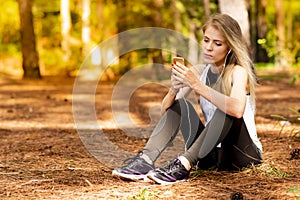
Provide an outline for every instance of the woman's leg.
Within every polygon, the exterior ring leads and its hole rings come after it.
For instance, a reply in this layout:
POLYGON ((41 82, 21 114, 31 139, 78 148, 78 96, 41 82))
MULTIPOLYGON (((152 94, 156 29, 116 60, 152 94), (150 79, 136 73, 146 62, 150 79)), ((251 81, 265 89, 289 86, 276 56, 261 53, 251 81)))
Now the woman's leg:
POLYGON ((239 119, 235 119, 233 124, 227 137, 222 141, 222 145, 220 153, 219 168, 222 169, 240 169, 248 166, 251 164, 260 164, 262 159, 262 155, 260 150, 256 146, 253 142, 250 136, 243 118, 239 119))
POLYGON ((194 143, 183 155, 193 166, 199 161, 200 166, 205 165, 208 159, 214 159, 216 165, 220 168, 231 168, 234 166, 240 167, 245 166, 251 163, 259 163, 261 159, 261 154, 257 150, 250 137, 243 119, 238 119, 234 117, 227 115, 221 111, 217 109, 213 117, 207 126, 205 127, 200 136, 194 143), (222 143, 221 148, 215 147, 220 143, 222 143))
POLYGON ((217 109, 208 125, 203 130, 200 135, 186 152, 181 156, 173 160, 163 167, 149 172, 148 177, 149 178, 160 184, 167 184, 185 181, 189 178, 190 169, 191 165, 195 165, 199 161, 200 168, 202 166, 209 167, 215 163, 219 169, 224 169, 228 168, 230 169, 238 167, 239 168, 254 163, 260 163, 261 157, 251 139, 247 130, 243 119, 239 119, 229 116, 217 109), (221 148, 216 147, 221 142, 221 148))
POLYGON ((191 146, 194 141, 198 135, 201 131, 197 132, 198 128, 203 129, 203 126, 199 119, 198 115, 191 104, 184 99, 180 99, 182 100, 175 101, 173 105, 167 110, 158 123, 151 135, 143 151, 134 157, 127 159, 128 163, 124 166, 113 170, 112 173, 115 176, 131 180, 146 180, 146 177, 149 172, 155 168, 153 164, 166 147, 171 144, 178 132, 179 128, 181 128, 185 142, 187 147, 191 146))
POLYGON ((204 127, 204 126, 201 122, 199 117, 193 106, 185 99, 178 99, 174 103, 164 114, 153 131, 145 147, 144 148, 143 153, 149 157, 152 162, 155 162, 159 155, 164 151, 166 147, 172 144, 172 142, 180 129, 183 135, 185 141, 186 149, 188 149, 200 134, 204 127))
POLYGON ((199 160, 203 159, 207 156, 210 155, 211 152, 216 151, 216 147, 226 136, 230 129, 232 125, 233 121, 232 117, 227 116, 226 114, 221 111, 217 109, 214 114, 214 115, 211 120, 203 130, 201 134, 194 143, 183 155, 192 164, 190 165, 195 165, 199 160))

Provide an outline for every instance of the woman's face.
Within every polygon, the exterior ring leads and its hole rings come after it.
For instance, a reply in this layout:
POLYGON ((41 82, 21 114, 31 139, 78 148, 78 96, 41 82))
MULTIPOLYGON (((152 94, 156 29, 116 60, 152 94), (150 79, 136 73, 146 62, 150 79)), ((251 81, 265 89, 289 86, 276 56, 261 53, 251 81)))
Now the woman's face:
POLYGON ((229 50, 229 48, 226 42, 226 40, 222 32, 213 26, 208 26, 205 31, 203 35, 202 47, 204 58, 204 62, 208 64, 214 64, 217 66, 223 65, 225 60, 225 58, 229 50))

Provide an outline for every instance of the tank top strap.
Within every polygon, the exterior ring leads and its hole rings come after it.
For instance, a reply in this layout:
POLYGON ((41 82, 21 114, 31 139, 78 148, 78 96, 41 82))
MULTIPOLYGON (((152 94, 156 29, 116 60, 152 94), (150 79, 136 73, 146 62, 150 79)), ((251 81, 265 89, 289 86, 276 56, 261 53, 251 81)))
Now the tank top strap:
POLYGON ((205 66, 205 67, 200 77, 200 81, 205 84, 206 82, 207 75, 208 73, 209 68, 210 70, 210 65, 208 64, 206 65, 205 66))

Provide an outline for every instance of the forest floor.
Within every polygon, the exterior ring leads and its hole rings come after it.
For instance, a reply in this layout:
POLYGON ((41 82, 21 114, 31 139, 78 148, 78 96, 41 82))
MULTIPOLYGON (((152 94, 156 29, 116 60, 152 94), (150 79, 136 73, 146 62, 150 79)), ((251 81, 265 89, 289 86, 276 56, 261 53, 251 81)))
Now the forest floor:
MULTIPOLYGON (((273 74, 265 70, 260 72, 261 82, 257 92, 257 113, 256 120, 258 134, 263 145, 263 163, 237 172, 222 172, 214 170, 193 170, 193 177, 187 182, 165 186, 144 182, 128 182, 111 176, 111 164, 113 160, 118 166, 124 157, 112 157, 108 163, 101 162, 101 156, 96 158, 84 145, 74 123, 72 108, 73 89, 74 79, 70 78, 47 77, 36 81, 11 79, 3 76, 0 79, 0 199, 230 199, 233 194, 242 194, 245 199, 300 199, 300 160, 299 156, 300 142, 300 122, 299 118, 300 104, 300 83, 289 84, 291 75, 282 71, 273 74)), ((126 135, 113 122, 113 116, 111 106, 111 98, 114 85, 107 83, 101 83, 97 88, 95 109, 104 134, 115 147, 132 153, 132 155, 140 150, 148 138, 126 135)), ((153 126, 142 126, 150 122, 149 107, 159 104, 167 89, 154 84, 147 84, 135 91, 130 101, 130 111, 141 126, 133 128, 141 132, 150 130, 153 126)), ((171 159, 181 151, 173 147, 162 156, 162 160, 158 161, 158 166, 171 159)), ((178 144, 182 141, 179 135, 178 144)))

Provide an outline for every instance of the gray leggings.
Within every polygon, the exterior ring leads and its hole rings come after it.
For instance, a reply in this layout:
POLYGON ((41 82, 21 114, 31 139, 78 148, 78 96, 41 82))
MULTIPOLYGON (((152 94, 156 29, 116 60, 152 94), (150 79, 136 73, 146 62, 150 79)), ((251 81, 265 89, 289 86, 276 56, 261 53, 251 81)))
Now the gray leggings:
POLYGON ((153 131, 143 151, 154 163, 159 156, 172 142, 179 130, 181 130, 185 143, 186 150, 183 154, 184 157, 188 159, 192 166, 197 164, 201 169, 207 169, 212 167, 216 167, 221 170, 239 169, 248 165, 261 163, 262 155, 260 151, 253 142, 250 137, 243 118, 239 119, 226 114, 218 109, 215 112, 210 122, 205 127, 203 124, 193 106, 185 99, 178 99, 174 103, 163 115, 153 131), (216 147, 220 142, 222 147, 216 147))

